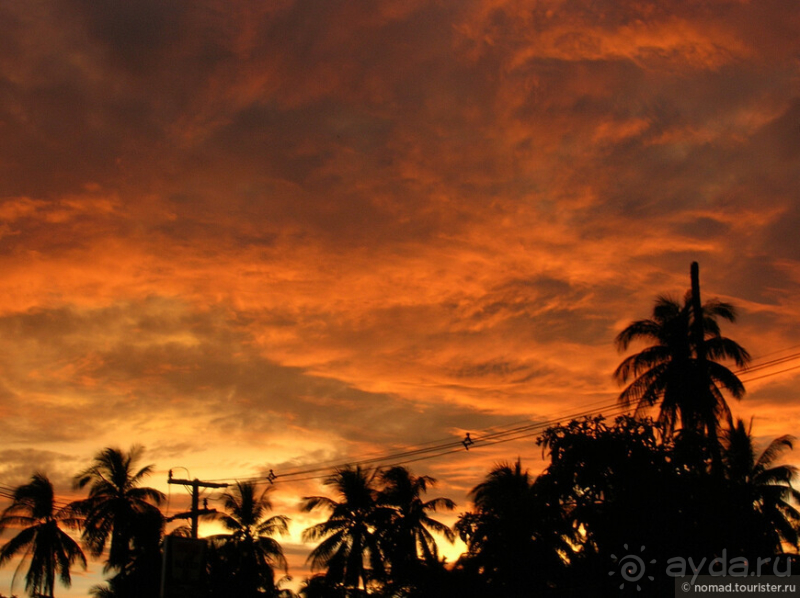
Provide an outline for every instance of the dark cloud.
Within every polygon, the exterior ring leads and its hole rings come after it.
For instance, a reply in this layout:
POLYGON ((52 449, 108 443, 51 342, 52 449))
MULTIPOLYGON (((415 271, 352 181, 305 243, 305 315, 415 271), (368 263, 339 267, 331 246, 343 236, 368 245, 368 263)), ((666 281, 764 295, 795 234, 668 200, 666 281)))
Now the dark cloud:
POLYGON ((72 481, 74 476, 86 466, 80 457, 51 451, 28 448, 24 449, 8 449, 0 451, 0 484, 4 489, 13 488, 29 482, 34 472, 42 473, 48 477, 52 483, 62 506, 74 495, 72 481))
POLYGON ((157 68, 158 62, 168 56, 171 48, 182 44, 184 29, 184 14, 189 7, 189 3, 173 0, 164 1, 146 0, 133 4, 119 0, 98 3, 87 0, 70 0, 64 3, 64 12, 69 13, 74 7, 85 21, 87 30, 91 37, 104 47, 108 53, 111 68, 120 67, 140 72, 157 68))

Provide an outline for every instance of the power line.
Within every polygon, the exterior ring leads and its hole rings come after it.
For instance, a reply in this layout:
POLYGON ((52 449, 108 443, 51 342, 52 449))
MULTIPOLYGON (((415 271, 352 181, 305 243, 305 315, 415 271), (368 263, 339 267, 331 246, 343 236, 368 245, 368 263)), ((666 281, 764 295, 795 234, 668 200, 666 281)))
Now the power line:
POLYGON ((755 359, 759 359, 787 351, 798 348, 800 348, 800 344, 796 344, 790 346, 779 349, 763 354, 755 359))
MULTIPOLYGON (((462 448, 463 441, 449 437, 428 441, 399 451, 384 453, 369 453, 362 459, 343 461, 333 459, 315 463, 313 467, 304 469, 292 469, 269 480, 269 476, 255 476, 238 479, 242 481, 266 481, 295 482, 327 478, 331 470, 349 466, 370 465, 382 463, 400 465, 432 459, 465 452, 466 444, 462 448)), ((548 427, 568 419, 574 419, 597 413, 603 410, 609 410, 612 417, 628 411, 616 402, 608 403, 606 398, 585 405, 583 411, 539 422, 532 422, 525 420, 491 426, 480 430, 483 434, 472 437, 472 443, 476 448, 515 441, 535 436, 548 427)), ((788 355, 765 361, 734 371, 736 375, 755 372, 791 362, 800 359, 800 351, 788 355)), ((751 382, 799 369, 799 365, 747 379, 742 382, 751 382)), ((0 497, 13 500, 15 488, 0 485, 0 497)), ((799 344, 765 354, 762 358, 800 347, 799 344)), ((54 507, 60 510, 73 504, 54 500, 54 507)), ((219 478, 214 481, 234 480, 236 478, 219 478)))
MULTIPOLYGON (((463 441, 450 436, 438 441, 429 441, 400 451, 379 453, 365 458, 347 461, 339 460, 329 460, 315 463, 313 467, 305 469, 291 468, 287 471, 280 474, 281 478, 324 472, 349 465, 367 465, 384 461, 394 461, 407 457, 412 457, 458 447, 454 452, 463 451, 463 441)), ((495 437, 500 437, 535 428, 541 429, 568 418, 573 418, 595 413, 599 410, 616 407, 617 403, 608 403, 608 398, 589 403, 579 412, 537 422, 530 422, 530 420, 522 420, 515 422, 487 427, 479 431, 489 433, 473 437, 475 444, 481 444, 495 437), (492 430, 510 426, 516 427, 493 433, 492 430)), ((264 480, 267 476, 253 476, 237 480, 242 481, 257 481, 264 480)), ((235 480, 236 478, 217 478, 213 481, 235 480)))
MULTIPOLYGON (((452 454, 465 452, 466 447, 463 440, 451 439, 438 445, 421 448, 412 448, 408 450, 384 454, 370 458, 345 461, 340 461, 336 464, 289 471, 278 475, 276 482, 296 482, 317 479, 323 479, 329 476, 331 471, 349 466, 372 465, 382 463, 386 465, 398 465, 441 457, 452 454)), ((561 416, 556 418, 526 424, 502 431, 472 436, 472 447, 488 446, 535 436, 548 427, 565 420, 570 420, 589 415, 608 409, 621 413, 628 410, 615 402, 609 403, 605 400, 591 403, 594 408, 561 416)), ((267 476, 241 477, 239 481, 267 481, 267 476)), ((232 481, 235 478, 218 478, 232 481)), ((486 429, 498 428, 494 426, 486 429)))
POLYGON ((797 360, 800 356, 800 352, 798 352, 787 356, 775 359, 741 368, 733 372, 736 375, 744 374, 764 369, 785 363, 797 360))
MULTIPOLYGON (((509 442, 537 436, 547 428, 561 421, 567 420, 599 413, 595 411, 590 411, 576 414, 556 420, 551 420, 530 425, 524 433, 517 431, 517 435, 510 437, 499 438, 491 440, 475 437, 474 445, 487 446, 509 442)), ((462 447, 452 449, 445 449, 440 452, 397 461, 392 461, 385 465, 404 465, 410 463, 447 456, 458 453, 465 454, 466 450, 462 447)), ((325 479, 328 475, 314 475, 286 480, 281 479, 285 476, 281 476, 275 483, 289 483, 325 479)), ((617 404, 608 415, 612 417, 625 413, 628 409, 617 404)), ((342 467, 356 465, 356 461, 340 465, 342 467)), ((252 479, 256 481, 263 480, 262 477, 252 479)))
MULTIPOLYGON (((399 465, 442 457, 457 453, 462 453, 466 447, 462 448, 463 441, 447 438, 440 441, 428 441, 402 451, 380 454, 356 460, 344 461, 329 460, 316 463, 313 468, 290 470, 270 479, 266 476, 255 476, 242 479, 239 481, 274 481, 278 477, 282 483, 322 479, 328 476, 330 471, 349 466, 371 465, 381 463, 399 465), (312 475, 324 473, 326 475, 312 475)), ((524 421, 504 425, 518 426, 510 429, 472 437, 470 446, 487 446, 519 440, 537 435, 546 428, 567 419, 574 419, 596 413, 601 410, 611 410, 610 416, 616 416, 628 410, 615 402, 610 404, 606 403, 596 409, 573 414, 540 422, 535 422, 521 425, 524 421)), ((765 369, 800 359, 800 351, 789 355, 769 360, 735 371, 736 375, 765 369)), ((800 368, 800 365, 769 373, 743 381, 748 382, 769 377, 800 368)), ((800 346, 796 345, 788 348, 765 354, 764 357, 795 348, 800 346)), ((486 431, 503 426, 492 426, 481 431, 486 431)), ((235 478, 219 478, 219 480, 231 480, 235 478)), ((596 405, 604 401, 598 401, 589 405, 596 405)))
POLYGON ((758 380, 776 375, 793 370, 800 369, 800 365, 798 365, 775 372, 770 373, 759 376, 741 381, 744 382, 750 382, 758 380))

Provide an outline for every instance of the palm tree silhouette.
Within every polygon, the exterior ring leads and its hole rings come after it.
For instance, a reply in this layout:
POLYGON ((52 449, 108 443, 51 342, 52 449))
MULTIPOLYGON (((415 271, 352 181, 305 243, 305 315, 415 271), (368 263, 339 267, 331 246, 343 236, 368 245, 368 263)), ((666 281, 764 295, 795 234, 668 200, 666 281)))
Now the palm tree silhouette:
POLYGON ((565 564, 563 556, 569 553, 561 521, 560 506, 557 501, 551 501, 548 493, 540 493, 528 471, 523 469, 518 459, 513 465, 501 462, 470 493, 476 510, 461 515, 455 527, 461 538, 467 545, 467 552, 460 560, 464 567, 477 572, 486 582, 491 595, 514 597, 530 596, 533 588, 543 589, 547 575, 555 575, 565 564))
POLYGON ((131 522, 130 560, 103 585, 97 585, 90 588, 89 593, 96 598, 107 596, 114 598, 137 598, 141 596, 156 596, 160 594, 161 575, 163 564, 163 555, 161 549, 165 520, 162 513, 155 508, 135 514, 131 522))
POLYGON ((61 508, 56 507, 53 487, 47 476, 36 472, 29 483, 18 487, 14 492, 12 504, 0 515, 0 533, 9 526, 23 526, 22 530, 0 549, 0 567, 19 553, 23 553, 23 564, 26 557, 30 557, 30 563, 26 577, 26 590, 31 597, 53 598, 54 593, 55 574, 59 575, 60 582, 67 588, 71 585, 70 569, 77 562, 86 568, 86 559, 80 547, 70 535, 60 528, 60 524, 76 530, 82 522, 71 505, 61 508))
POLYGON ((739 527, 749 527, 752 534, 747 540, 750 545, 762 543, 762 549, 771 553, 775 551, 781 552, 785 542, 797 547, 800 515, 795 505, 800 504, 800 493, 791 485, 799 470, 793 465, 773 465, 785 450, 792 450, 794 438, 787 435, 774 439, 760 455, 756 456, 751 434, 752 422, 748 429, 740 418, 726 435, 724 457, 725 468, 728 479, 733 485, 733 492, 741 496, 745 511, 739 519, 739 527))
POLYGON ((324 496, 304 497, 301 507, 306 512, 321 508, 331 513, 327 520, 304 530, 303 541, 322 541, 308 556, 313 571, 327 568, 326 577, 330 584, 343 586, 348 593, 357 593, 360 587, 365 591, 370 581, 383 579, 385 571, 380 544, 381 535, 391 519, 391 509, 379 505, 376 484, 378 470, 362 469, 359 465, 354 468, 348 466, 338 470, 324 481, 325 485, 332 486, 339 501, 324 496))
POLYGON ((89 497, 78 504, 85 517, 83 537, 93 556, 99 557, 108 542, 109 552, 105 569, 122 569, 130 563, 134 551, 132 544, 135 534, 135 522, 147 513, 153 516, 161 514, 157 507, 165 498, 163 493, 152 488, 140 486, 142 480, 152 472, 153 466, 147 465, 135 471, 136 464, 142 456, 144 449, 141 445, 133 445, 127 454, 119 448, 106 448, 96 455, 92 465, 73 479, 77 489, 90 485, 89 497))
POLYGON ((640 352, 625 358, 614 372, 615 379, 622 384, 632 380, 619 396, 620 403, 627 407, 635 403, 637 416, 660 401, 659 423, 663 424, 668 434, 672 434, 679 419, 683 432, 702 434, 713 440, 718 439, 719 421, 730 422, 730 412, 722 391, 726 391, 739 400, 746 392, 739 378, 718 360, 732 360, 738 367, 745 367, 750 359, 749 353, 737 343, 721 335, 717 319, 736 321, 736 310, 732 305, 714 299, 698 307, 695 295, 699 296, 699 285, 693 285, 694 289, 687 292, 682 304, 666 296, 657 297, 651 318, 634 321, 618 334, 614 341, 619 351, 626 351, 633 341, 641 340, 654 343, 640 352))
POLYGON ((231 491, 223 493, 222 498, 227 513, 215 516, 232 533, 213 536, 209 539, 216 555, 217 565, 227 572, 224 581, 227 593, 246 598, 262 595, 261 589, 271 596, 275 591, 274 567, 279 566, 287 573, 288 567, 281 546, 272 536, 288 534, 287 518, 281 515, 265 517, 273 509, 269 494, 273 487, 267 487, 259 494, 256 484, 252 482, 237 482, 231 491))
POLYGON ((449 527, 430 517, 429 512, 440 510, 454 510, 455 504, 451 499, 440 497, 423 502, 422 495, 427 492, 428 486, 435 486, 436 480, 429 476, 413 476, 406 467, 395 466, 380 473, 380 478, 384 486, 379 496, 379 502, 394 509, 389 525, 386 529, 382 542, 391 567, 391 577, 393 582, 401 586, 413 585, 419 572, 420 556, 424 564, 431 566, 439 563, 437 544, 430 530, 440 533, 450 542, 455 541, 455 534, 449 527))

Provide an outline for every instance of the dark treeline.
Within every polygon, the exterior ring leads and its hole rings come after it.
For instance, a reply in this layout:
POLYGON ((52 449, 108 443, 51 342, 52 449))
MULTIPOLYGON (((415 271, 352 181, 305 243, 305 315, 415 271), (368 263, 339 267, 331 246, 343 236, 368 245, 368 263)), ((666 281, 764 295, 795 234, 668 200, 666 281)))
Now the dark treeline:
MULTIPOLYGON (((614 374, 624 387, 619 401, 633 412, 610 421, 599 415, 549 427, 536 441, 549 463, 541 474, 533 477, 519 460, 498 464, 470 491, 471 509, 460 514, 452 530, 436 520, 436 513, 456 508, 450 499, 427 497, 436 480, 399 466, 382 469, 342 468, 328 476, 326 496, 302 497, 301 509, 328 517, 304 531, 303 540, 314 546, 308 558, 314 575, 304 581, 299 595, 305 598, 418 597, 502 598, 625 595, 674 596, 675 576, 688 580, 697 574, 786 575, 795 564, 798 545, 800 495, 792 486, 796 468, 778 462, 783 452, 792 448, 792 437, 777 438, 759 453, 754 446, 750 425, 733 417, 725 397, 742 398, 745 387, 724 361, 745 368, 750 358, 746 350, 721 334, 719 320, 735 321, 735 308, 717 300, 702 303, 694 264, 692 286, 681 301, 659 296, 650 318, 631 323, 615 340, 621 352, 643 340, 646 348, 625 358, 614 374), (448 542, 460 537, 468 548, 454 564, 441 558, 433 532, 448 542)), ((86 565, 87 556, 104 559, 107 582, 91 591, 98 598, 151 598, 159 596, 165 538, 164 494, 142 485, 152 466, 140 467, 141 446, 128 451, 106 448, 74 480, 76 488, 88 488, 87 499, 59 506, 48 478, 38 473, 14 492, 12 504, 0 516, 0 531, 13 527, 16 534, 0 550, 0 566, 16 555, 27 555, 26 589, 29 595, 52 597, 56 579, 68 586, 71 568, 86 565), (80 532, 80 543, 64 530, 80 532)), ((208 598, 295 597, 282 585, 288 570, 279 537, 287 532, 287 517, 272 514, 272 486, 241 482, 226 489, 216 516, 227 532, 206 539, 203 591, 197 594, 208 598)), ((177 528, 172 535, 189 536, 188 528, 177 528)))

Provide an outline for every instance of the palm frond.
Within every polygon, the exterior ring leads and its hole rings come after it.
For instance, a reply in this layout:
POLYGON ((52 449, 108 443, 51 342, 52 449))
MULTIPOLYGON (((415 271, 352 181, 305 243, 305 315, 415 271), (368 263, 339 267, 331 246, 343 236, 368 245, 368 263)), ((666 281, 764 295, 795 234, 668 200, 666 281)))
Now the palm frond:
POLYGON ((793 450, 793 444, 796 440, 794 436, 789 435, 785 435, 773 440, 760 456, 756 462, 756 467, 760 470, 766 468, 778 458, 779 458, 781 454, 787 450, 793 450))
POLYGON ((745 368, 751 360, 749 352, 733 340, 723 337, 714 337, 705 341, 705 345, 707 356, 713 360, 732 360, 739 368, 745 368))
POLYGON ((309 512, 316 509, 326 509, 332 511, 338 506, 338 503, 327 497, 319 496, 315 496, 313 497, 303 497, 301 504, 301 510, 305 512, 309 512))
POLYGON ((647 341, 658 340, 660 332, 660 327, 659 323, 651 319, 646 319, 633 322, 617 335, 614 341, 618 351, 626 351, 632 342, 640 340, 647 341))
POLYGON ((272 536, 276 534, 284 535, 288 534, 288 526, 289 518, 281 515, 270 517, 270 518, 258 524, 255 528, 256 535, 261 536, 272 536))
POLYGON ((312 550, 306 560, 306 562, 311 564, 312 570, 319 570, 328 566, 336 554, 346 555, 349 547, 348 543, 344 537, 343 533, 340 532, 325 539, 312 550))
POLYGON ((721 318, 735 324, 737 317, 737 310, 733 304, 722 302, 716 299, 712 299, 703 304, 703 312, 710 320, 715 321, 714 318, 721 318))
POLYGON ((0 566, 8 561, 32 544, 36 538, 37 531, 37 527, 27 527, 21 531, 7 542, 0 549, 0 566))

